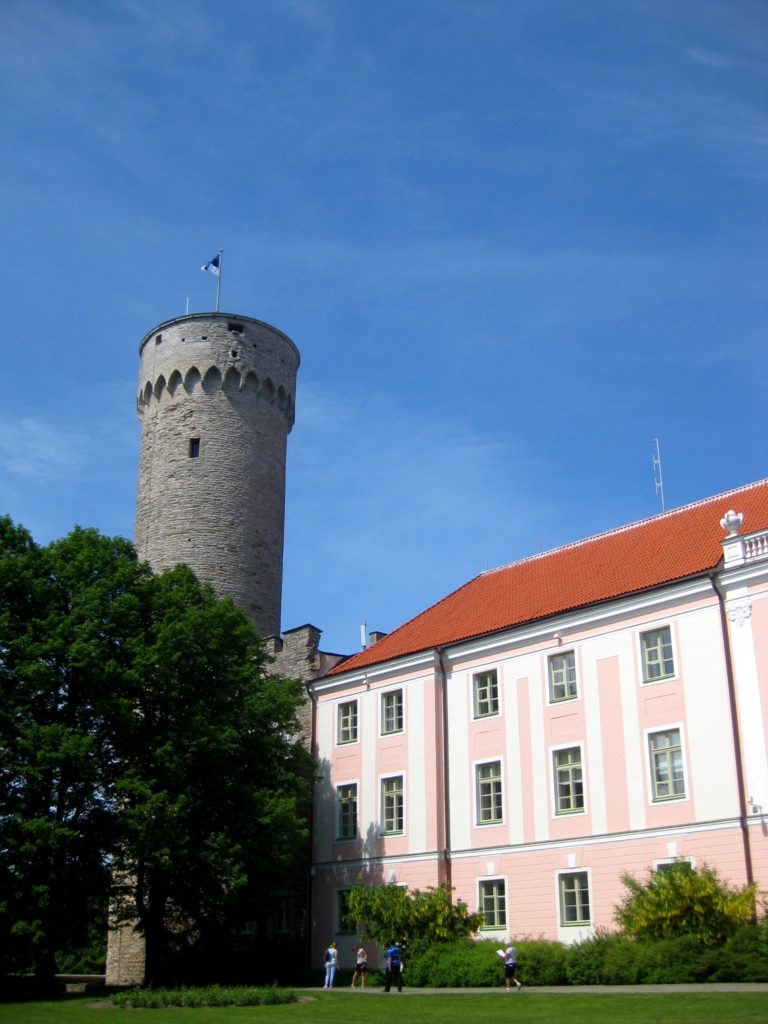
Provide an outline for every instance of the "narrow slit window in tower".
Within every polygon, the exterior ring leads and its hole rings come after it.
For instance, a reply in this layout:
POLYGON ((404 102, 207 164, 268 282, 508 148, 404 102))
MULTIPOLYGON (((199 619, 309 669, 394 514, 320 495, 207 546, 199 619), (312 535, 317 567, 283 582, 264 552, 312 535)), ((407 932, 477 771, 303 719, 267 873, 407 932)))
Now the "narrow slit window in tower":
POLYGON ((189 458, 198 458, 200 454, 200 437, 194 437, 189 439, 189 458))

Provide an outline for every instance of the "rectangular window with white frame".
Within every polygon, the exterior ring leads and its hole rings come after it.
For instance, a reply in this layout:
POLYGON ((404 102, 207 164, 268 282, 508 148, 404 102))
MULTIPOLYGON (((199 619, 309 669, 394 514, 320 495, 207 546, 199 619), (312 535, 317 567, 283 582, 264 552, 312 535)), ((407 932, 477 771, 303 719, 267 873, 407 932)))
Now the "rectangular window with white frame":
POLYGON ((354 701, 345 702, 338 705, 337 720, 337 743, 341 745, 356 742, 358 738, 358 703, 355 699, 354 701))
POLYGON ((675 799, 681 799, 686 796, 681 735, 679 727, 648 733, 648 742, 653 802, 662 802, 675 799))
POLYGON ((490 879, 479 882, 478 893, 478 902, 479 912, 482 918, 480 929, 506 929, 506 888, 504 879, 490 879))
POLYGON ((473 713, 475 719, 497 716, 499 712, 498 676, 496 669, 473 674, 473 713))
POLYGON ((577 689, 575 651, 570 651, 551 655, 548 659, 549 694, 550 703, 573 699, 578 696, 577 689))
POLYGON ((476 785, 476 821, 477 825, 497 824, 503 821, 502 769, 500 760, 475 765, 476 785))
POLYGON ((695 869, 695 858, 691 857, 676 857, 652 861, 652 869, 654 872, 661 873, 677 868, 681 865, 687 865, 688 868, 695 869))
POLYGON ((675 671, 672 643, 671 628, 667 626, 657 629, 646 631, 640 634, 643 683, 650 683, 674 677, 675 671))
POLYGON ((398 733, 403 731, 403 690, 397 690, 382 694, 381 702, 381 731, 383 735, 398 733))
POLYGON ((561 815, 583 812, 585 806, 582 763, 582 752, 579 746, 553 751, 553 760, 554 788, 556 814, 561 815))
POLYGON ((336 915, 336 933, 353 933, 355 930, 354 923, 350 920, 348 910, 349 889, 337 890, 336 915))
POLYGON ((584 871, 559 873, 558 879, 560 918, 560 926, 585 926, 591 924, 591 914, 588 872, 584 871))
POLYGON ((337 786, 337 838, 344 840, 356 838, 358 830, 357 797, 357 783, 350 783, 337 786))
POLYGON ((381 780, 381 831, 383 835, 391 835, 402 834, 404 830, 404 783, 403 776, 395 776, 381 780))

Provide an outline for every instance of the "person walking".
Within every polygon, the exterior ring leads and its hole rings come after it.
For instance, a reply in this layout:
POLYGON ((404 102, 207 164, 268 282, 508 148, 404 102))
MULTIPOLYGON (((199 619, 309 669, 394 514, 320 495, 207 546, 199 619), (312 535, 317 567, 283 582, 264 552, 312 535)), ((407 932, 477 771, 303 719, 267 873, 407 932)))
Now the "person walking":
POLYGON ((509 943, 504 951, 503 956, 505 972, 505 983, 507 992, 511 991, 511 985, 514 983, 518 992, 522 989, 522 984, 516 976, 517 966, 517 956, 516 949, 512 944, 510 939, 509 943))
POLYGON ((351 983, 351 987, 355 987, 356 978, 360 977, 360 987, 365 988, 367 965, 367 954, 365 949, 361 946, 352 947, 356 957, 355 969, 351 983))
POLYGON ((385 992, 389 992, 393 981, 396 983, 398 992, 402 992, 402 963, 400 946, 397 942, 392 942, 386 952, 385 992))
POLYGON ((338 951, 335 942, 331 942, 325 952, 325 978, 324 989, 331 989, 334 983, 336 970, 338 962, 338 951))

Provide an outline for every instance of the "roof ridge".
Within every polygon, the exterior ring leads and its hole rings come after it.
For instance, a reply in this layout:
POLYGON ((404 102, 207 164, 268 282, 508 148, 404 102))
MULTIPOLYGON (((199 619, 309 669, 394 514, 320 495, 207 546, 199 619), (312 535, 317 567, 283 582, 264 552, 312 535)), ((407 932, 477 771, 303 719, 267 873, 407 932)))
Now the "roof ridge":
POLYGON ((638 528, 647 524, 676 516, 691 510, 752 489, 768 483, 768 477, 760 480, 701 499, 668 511, 663 512, 584 538, 522 558, 482 572, 479 576, 490 575, 526 563, 544 559, 559 553, 588 545, 638 528))

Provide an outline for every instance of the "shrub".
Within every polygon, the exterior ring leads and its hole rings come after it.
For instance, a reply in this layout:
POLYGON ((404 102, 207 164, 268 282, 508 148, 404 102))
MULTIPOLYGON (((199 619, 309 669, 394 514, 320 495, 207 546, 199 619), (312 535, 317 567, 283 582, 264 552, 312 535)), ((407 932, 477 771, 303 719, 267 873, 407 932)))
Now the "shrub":
POLYGON ((518 977, 527 985, 554 986, 567 984, 566 968, 568 952, 566 947, 561 943, 549 940, 526 940, 515 943, 518 953, 518 977))
MULTIPOLYGON (((404 980, 411 986, 440 988, 445 987, 463 988, 468 987, 498 987, 504 984, 503 964, 497 954, 498 942, 487 940, 474 941, 466 939, 451 943, 436 943, 412 959, 405 958, 404 980)), ((519 975, 527 985, 557 985, 566 983, 565 963, 567 950, 560 943, 541 940, 514 941, 518 952, 519 975)))
POLYGON ((626 873, 621 877, 628 893, 615 912, 615 918, 625 934, 638 939, 662 939, 675 936, 696 935, 703 944, 719 945, 745 924, 754 922, 756 890, 754 884, 740 888, 732 887, 721 881, 715 870, 704 865, 696 870, 686 861, 677 861, 663 871, 653 871, 643 883, 626 873))
POLYGON ((209 986, 172 989, 136 989, 112 995, 112 1000, 117 1006, 150 1009, 173 1007, 197 1008, 205 1007, 277 1005, 296 1001, 296 993, 291 989, 281 989, 274 986, 260 988, 250 987, 234 987, 209 986))
POLYGON ((600 934, 569 947, 566 956, 566 973, 569 984, 576 985, 634 984, 638 982, 639 966, 637 955, 637 943, 620 934, 600 934))
POLYGON ((476 943, 469 939, 464 939, 451 943, 436 943, 411 959, 404 957, 404 979, 410 986, 439 988, 448 987, 487 987, 498 983, 499 961, 490 943, 476 943))
POLYGON ((758 927, 747 925, 718 947, 703 944, 697 935, 675 936, 656 941, 634 940, 622 935, 599 935, 569 948, 567 952, 567 974, 569 983, 574 985, 675 984, 715 981, 720 982, 768 981, 768 964, 760 951, 758 927))
POLYGON ((436 942, 452 943, 473 933, 480 926, 481 916, 470 912, 466 904, 460 900, 453 901, 453 889, 445 884, 423 890, 407 890, 394 884, 376 886, 357 883, 347 896, 346 921, 357 929, 361 936, 385 946, 394 940, 404 943, 414 952, 420 952, 436 942))

